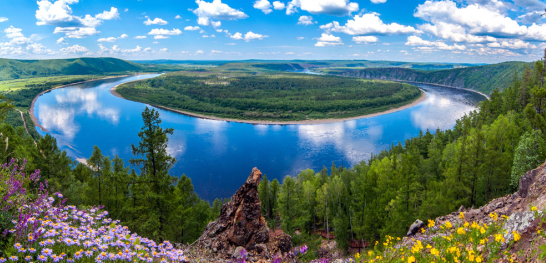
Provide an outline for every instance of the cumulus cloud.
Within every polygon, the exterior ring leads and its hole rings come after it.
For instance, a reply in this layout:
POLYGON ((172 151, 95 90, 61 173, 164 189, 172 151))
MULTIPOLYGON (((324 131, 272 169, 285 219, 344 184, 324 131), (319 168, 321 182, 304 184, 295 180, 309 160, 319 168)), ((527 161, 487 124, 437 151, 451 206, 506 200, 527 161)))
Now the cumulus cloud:
POLYGON ((126 34, 122 34, 119 38, 119 39, 123 39, 128 38, 128 35, 126 34))
POLYGON ((301 25, 305 25, 305 26, 314 24, 315 23, 316 23, 311 16, 302 16, 298 19, 298 23, 297 24, 301 25))
POLYGON ((200 30, 200 27, 198 26, 188 26, 184 28, 184 30, 189 31, 193 31, 200 30))
POLYGON ((67 54, 79 54, 89 52, 89 49, 85 48, 87 47, 81 46, 76 44, 72 46, 60 49, 61 52, 67 54))
POLYGON ((154 35, 154 39, 166 39, 170 37, 168 36, 175 35, 181 35, 182 33, 182 31, 178 29, 174 29, 173 27, 173 30, 163 29, 153 29, 147 34, 150 35, 154 35))
POLYGON ((388 0, 371 0, 372 3, 377 4, 384 3, 388 0))
POLYGON ((56 42, 58 44, 68 44, 65 42, 65 38, 63 37, 59 38, 56 42))
POLYGON ((405 45, 411 46, 415 46, 419 47, 423 50, 426 50, 430 48, 436 48, 440 50, 460 50, 458 51, 466 50, 466 46, 462 45, 455 44, 451 46, 446 44, 442 41, 430 41, 424 40, 421 38, 417 36, 409 36, 405 45))
POLYGON ((148 37, 146 36, 138 36, 134 37, 134 39, 145 39, 148 37))
POLYGON ((176 19, 180 19, 183 18, 179 15, 178 15, 174 18, 176 19))
POLYGON ((198 54, 202 54, 205 53, 201 50, 199 50, 195 53, 198 54))
POLYGON ((286 7, 285 4, 279 1, 274 1, 273 4, 273 8, 276 10, 282 10, 286 7))
POLYGON ((244 19, 248 17, 245 13, 239 10, 232 8, 220 0, 214 0, 210 3, 203 0, 196 0, 198 8, 192 11, 198 16, 198 21, 197 19, 199 25, 217 27, 221 26, 221 22, 216 20, 233 20, 244 19))
POLYGON ((116 40, 116 38, 114 37, 111 37, 107 38, 100 38, 99 37, 98 42, 115 42, 116 40))
POLYGON ((272 12, 271 6, 272 7, 271 3, 267 0, 258 0, 254 3, 253 7, 260 10, 266 14, 268 14, 272 12))
POLYGON ((290 15, 296 12, 298 8, 302 10, 306 11, 312 14, 323 14, 339 16, 343 16, 359 10, 359 6, 358 3, 350 2, 347 0, 293 0, 288 3, 286 14, 290 15))
POLYGON ((353 37, 352 40, 353 41, 359 44, 363 44, 374 43, 378 42, 379 40, 377 37, 373 36, 356 36, 358 37, 353 37))
POLYGON ((523 41, 519 39, 515 39, 513 40, 506 40, 498 42, 490 43, 487 44, 488 47, 498 48, 517 49, 535 49, 538 47, 528 42, 523 41))
POLYGON ((254 33, 251 30, 244 35, 238 32, 232 35, 230 35, 230 38, 237 40, 244 40, 247 42, 251 41, 252 40, 262 40, 265 38, 269 37, 270 36, 254 33))
POLYGON ((166 39, 171 38, 169 36, 161 35, 157 35, 153 37, 155 38, 153 39, 166 39))
POLYGON ((56 27, 54 31, 54 33, 64 33, 66 38, 85 38, 91 36, 96 35, 100 33, 100 31, 97 31, 96 28, 92 27, 56 27))
POLYGON ((167 25, 168 23, 168 22, 160 18, 155 18, 154 20, 150 20, 150 18, 147 18, 147 20, 143 22, 144 24, 148 26, 151 25, 167 25))
POLYGON ((9 19, 5 17, 0 17, 0 23, 3 22, 10 20, 9 19))
POLYGON ((340 37, 337 37, 331 34, 322 33, 321 37, 316 39, 318 40, 316 44, 314 45, 317 47, 321 47, 336 46, 343 45, 343 43, 340 37))
POLYGON ((97 19, 106 20, 119 19, 119 13, 117 8, 113 7, 112 6, 110 11, 103 11, 103 13, 98 14, 95 16, 97 19))
POLYGON ((305 37, 297 37, 297 40, 301 40, 305 39, 305 37))
POLYGON ((163 48, 158 51, 160 52, 166 52, 169 50, 167 48, 163 48))
POLYGON ((345 33, 351 35, 383 35, 398 34, 421 33, 421 31, 414 28, 415 27, 401 25, 397 23, 385 24, 379 17, 379 13, 367 13, 369 14, 357 15, 352 19, 348 21, 343 27, 336 21, 319 27, 324 30, 345 33))

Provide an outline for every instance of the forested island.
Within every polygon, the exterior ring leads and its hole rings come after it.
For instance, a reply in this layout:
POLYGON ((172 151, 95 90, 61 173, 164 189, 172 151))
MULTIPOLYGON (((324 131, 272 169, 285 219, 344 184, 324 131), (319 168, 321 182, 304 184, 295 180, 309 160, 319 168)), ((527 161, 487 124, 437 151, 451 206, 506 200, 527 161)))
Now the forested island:
POLYGON ((417 87, 407 84, 388 81, 365 80, 361 79, 293 73, 282 73, 270 74, 266 73, 252 74, 237 72, 177 72, 163 75, 152 79, 128 83, 118 86, 115 91, 124 98, 177 110, 209 116, 239 120, 278 121, 303 121, 325 119, 341 119, 381 112, 401 107, 412 103, 424 95, 417 87))

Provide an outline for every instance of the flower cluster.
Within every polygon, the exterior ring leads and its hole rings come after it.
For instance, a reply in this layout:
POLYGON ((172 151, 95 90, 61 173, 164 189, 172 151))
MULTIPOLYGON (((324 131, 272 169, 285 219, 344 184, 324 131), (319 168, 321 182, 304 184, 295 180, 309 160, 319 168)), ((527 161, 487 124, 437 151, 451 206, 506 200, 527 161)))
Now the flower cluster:
POLYGON ((4 263, 8 260, 12 262, 106 262, 111 261, 124 262, 158 262, 162 263, 186 261, 183 252, 167 241, 159 244, 151 240, 130 232, 128 228, 107 217, 109 213, 97 207, 86 209, 79 209, 73 206, 65 206, 60 193, 49 195, 46 189, 47 185, 40 184, 35 193, 28 193, 23 186, 37 184, 39 177, 39 171, 27 177, 22 172, 25 167, 17 168, 13 161, 9 164, 4 165, 0 171, 0 193, 3 197, 3 201, 0 207, 2 211, 11 214, 13 228, 6 231, 4 235, 14 242, 11 247, 5 248, 3 255, 0 259, 0 263, 4 263))

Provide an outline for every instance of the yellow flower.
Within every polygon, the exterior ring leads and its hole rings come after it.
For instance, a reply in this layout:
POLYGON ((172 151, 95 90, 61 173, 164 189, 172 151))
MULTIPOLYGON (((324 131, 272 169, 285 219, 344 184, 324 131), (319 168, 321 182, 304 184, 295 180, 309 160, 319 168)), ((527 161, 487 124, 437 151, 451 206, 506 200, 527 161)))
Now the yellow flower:
POLYGON ((480 233, 483 234, 485 234, 486 231, 485 228, 481 227, 480 229, 480 233))
POLYGON ((462 225, 466 228, 470 225, 468 224, 470 223, 466 222, 462 225))
POLYGON ((370 257, 373 256, 373 251, 368 251, 368 254, 370 257))
POLYGON ((520 240, 521 239, 521 235, 515 231, 512 232, 514 237, 514 241, 516 241, 516 242, 520 240))
POLYGON ((358 252, 355 256, 356 259, 359 259, 360 258, 360 254, 358 252))
POLYGON ((537 207, 533 206, 532 208, 531 206, 531 211, 537 211, 537 207))
POLYGON ((429 219, 428 220, 428 227, 431 228, 435 226, 435 222, 429 219))
POLYGON ((435 256, 439 256, 439 252, 436 248, 432 248, 430 252, 431 254, 435 256))
POLYGON ((445 223, 445 227, 449 229, 450 227, 451 229, 452 225, 450 221, 448 221, 445 223))
POLYGON ((481 263, 482 261, 482 260, 481 256, 477 256, 475 260, 476 260, 477 263, 481 263))
POLYGON ((423 227, 421 230, 422 233, 425 233, 426 231, 423 227))
POLYGON ((490 215, 489 216, 496 221, 498 220, 498 214, 496 213, 490 213, 490 215))
POLYGON ((480 242, 481 246, 482 245, 486 243, 486 239, 481 239, 480 242))
POLYGON ((462 212, 459 213, 459 218, 462 220, 466 219, 465 218, 464 213, 462 212))
POLYGON ((540 234, 541 232, 540 228, 539 230, 538 228, 537 233, 540 234))
POLYGON ((461 227, 457 229, 457 233, 461 235, 463 235, 467 232, 464 230, 465 229, 461 227))
POLYGON ((416 260, 414 256, 410 256, 408 259, 408 263, 412 263, 416 262, 416 260))

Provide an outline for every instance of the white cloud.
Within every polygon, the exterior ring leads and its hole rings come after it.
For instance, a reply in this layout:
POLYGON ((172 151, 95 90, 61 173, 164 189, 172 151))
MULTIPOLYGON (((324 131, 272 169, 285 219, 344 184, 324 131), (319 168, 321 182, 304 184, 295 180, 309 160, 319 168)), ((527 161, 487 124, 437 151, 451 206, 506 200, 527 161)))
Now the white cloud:
POLYGON ((289 15, 297 12, 297 7, 312 14, 325 14, 339 16, 343 16, 359 10, 359 6, 358 3, 350 2, 347 0, 293 0, 288 4, 286 13, 289 15))
POLYGON ((122 49, 121 52, 124 53, 137 53, 143 51, 142 47, 141 47, 137 45, 136 48, 132 49, 122 49))
POLYGON ((128 38, 128 35, 126 34, 122 34, 119 38, 119 39, 123 39, 128 38))
POLYGON ((90 51, 87 48, 76 44, 72 46, 60 49, 61 52, 67 54, 79 54, 84 53, 90 51))
POLYGON ((534 11, 518 16, 518 21, 519 21, 525 24, 539 23, 544 17, 544 12, 542 11, 534 11))
POLYGON ((158 51, 160 52, 166 52, 169 50, 167 48, 163 48, 158 51))
POLYGON ((210 35, 204 35, 201 37, 206 38, 210 38, 208 37, 212 38, 215 38, 217 36, 213 35, 208 36, 210 35))
POLYGON ((0 17, 0 23, 3 22, 10 20, 9 19, 5 17, 0 17))
POLYGON ((112 6, 110 11, 105 11, 102 13, 98 14, 95 16, 97 19, 106 20, 119 19, 119 13, 117 8, 113 7, 112 6))
POLYGON ((301 40, 305 39, 305 37, 297 37, 297 40, 301 40))
POLYGON ((546 8, 546 3, 542 2, 538 0, 514 0, 514 4, 517 6, 524 8, 530 11, 544 11, 546 8))
POLYGON ((70 38, 83 38, 99 34, 100 32, 101 31, 97 31, 94 27, 56 27, 54 31, 54 33, 65 33, 65 37, 70 38))
POLYGON ((174 18, 177 19, 181 19, 183 18, 179 15, 178 15, 174 18))
POLYGON ((226 43, 226 45, 230 45, 233 46, 237 44, 235 43, 226 43))
POLYGON ((264 35, 263 35, 251 32, 252 31, 248 31, 244 36, 240 33, 238 32, 232 35, 230 35, 230 38, 237 40, 244 40, 247 42, 251 41, 252 40, 261 40, 270 36, 264 35))
POLYGON ((377 4, 384 3, 388 0, 371 0, 372 3, 377 4))
POLYGON ((271 6, 272 7, 271 3, 267 0, 256 0, 253 6, 256 9, 260 9, 263 13, 268 14, 272 12, 271 6))
POLYGON ((337 37, 331 34, 322 33, 321 37, 316 40, 318 40, 315 46, 318 47, 336 46, 343 45, 343 43, 340 37, 337 37))
POLYGON ((65 42, 65 38, 63 37, 59 38, 56 42, 58 44, 68 44, 65 42))
POLYGON ((145 39, 148 37, 146 36, 138 36, 134 37, 134 39, 145 39))
POLYGON ((100 38, 99 37, 98 42, 115 42, 116 40, 116 38, 114 37, 111 37, 107 38, 100 38))
POLYGON ((316 23, 311 16, 302 16, 298 19, 298 23, 297 24, 301 25, 305 25, 305 26, 314 24, 315 23, 316 23))
POLYGON ((274 9, 277 10, 282 10, 286 7, 285 4, 279 1, 274 1, 273 4, 274 9))
POLYGON ((182 54, 189 54, 189 51, 181 51, 182 54))
POLYGON ((438 22, 435 24, 424 24, 419 26, 418 28, 423 31, 437 37, 449 40, 456 42, 481 43, 488 42, 492 42, 496 41, 496 38, 489 36, 479 36, 468 34, 466 29, 460 25, 442 22, 438 22))
POLYGON ((188 26, 184 28, 184 30, 189 31, 195 31, 200 29, 200 27, 198 26, 188 26))
POLYGON ((232 8, 220 0, 213 0, 213 2, 209 3, 203 0, 195 0, 199 7, 192 12, 198 16, 198 21, 197 19, 199 25, 208 26, 212 25, 213 27, 217 27, 221 26, 221 22, 213 20, 231 20, 244 19, 248 17, 244 12, 232 8))
POLYGON ((48 0, 42 0, 37 3, 39 7, 35 15, 38 21, 36 24, 39 25, 48 25, 60 27, 94 27, 98 26, 101 22, 100 20, 89 15, 87 15, 83 18, 76 16, 72 16, 72 10, 68 4, 78 3, 78 0, 59 0, 52 3, 48 0))
POLYGON ((128 12, 129 10, 130 9, 126 8, 125 7, 124 12, 128 12))
POLYGON ((285 55, 293 55, 296 53, 292 52, 286 52, 285 55))
POLYGON ((168 22, 160 18, 155 18, 154 20, 150 20, 150 18, 147 18, 147 20, 143 22, 144 24, 148 26, 151 25, 167 25, 168 23, 168 22))
POLYGON ((379 14, 375 13, 368 13, 360 16, 358 15, 354 16, 353 20, 349 20, 344 26, 340 26, 339 22, 335 21, 331 23, 322 26, 319 28, 329 31, 340 32, 345 33, 351 35, 382 35, 399 34, 418 33, 422 32, 413 27, 401 25, 397 23, 386 24, 379 18, 379 14))
POLYGON ((412 46, 416 46, 420 47, 422 50, 426 50, 430 48, 436 48, 440 50, 460 50, 458 51, 466 50, 466 46, 462 45, 459 45, 455 43, 453 46, 450 46, 441 41, 430 41, 424 40, 417 36, 409 36, 405 45, 412 46))
POLYGON ((500 42, 488 43, 487 46, 490 47, 497 48, 518 49, 536 49, 537 47, 538 46, 528 43, 530 42, 525 42, 519 39, 514 39, 516 40, 505 40, 500 42))
POLYGON ((156 35, 155 34, 154 39, 166 39, 171 38, 169 36, 161 35, 156 35))
POLYGON ((352 40, 353 41, 359 44, 362 44, 375 43, 379 41, 377 37, 373 36, 356 36, 358 37, 353 37, 352 40))
POLYGON ((201 50, 199 50, 195 53, 198 54, 202 54, 205 53, 201 50))
POLYGON ((28 45, 27 44, 26 50, 29 51, 34 54, 50 54, 50 55, 55 53, 54 51, 47 48, 42 44, 40 43, 32 43, 28 45))
POLYGON ((216 50, 211 50, 211 53, 214 54, 219 54, 224 53, 224 52, 216 50))

